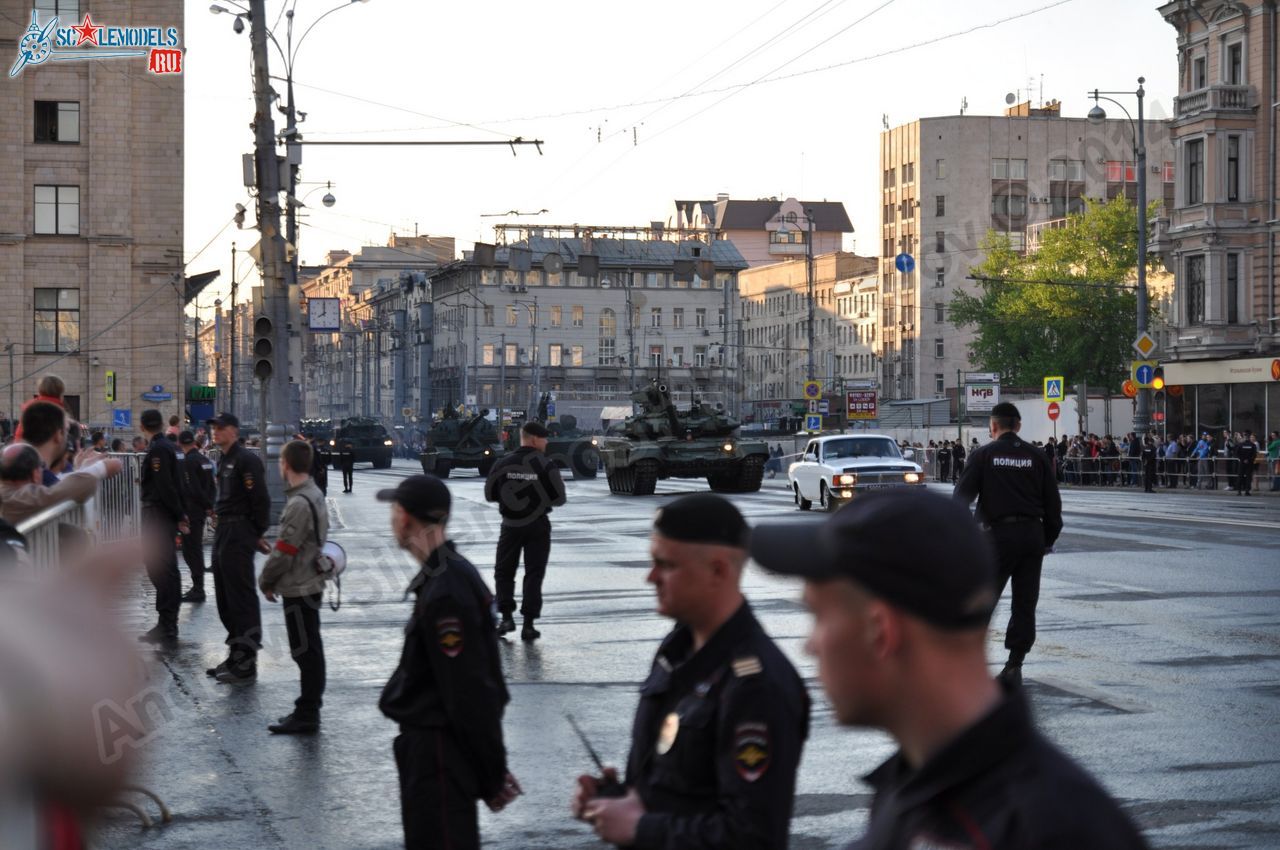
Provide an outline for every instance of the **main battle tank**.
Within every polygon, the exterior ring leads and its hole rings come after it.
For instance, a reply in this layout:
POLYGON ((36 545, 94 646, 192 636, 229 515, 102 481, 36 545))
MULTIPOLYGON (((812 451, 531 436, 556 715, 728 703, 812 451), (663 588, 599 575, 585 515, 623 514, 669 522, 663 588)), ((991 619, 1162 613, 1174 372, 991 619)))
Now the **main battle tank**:
POLYGON ((600 440, 599 450, 612 493, 632 495, 652 495, 658 479, 706 477, 712 490, 719 492, 757 492, 760 488, 769 448, 764 441, 739 439, 736 434, 740 424, 719 408, 711 409, 695 401, 688 411, 677 411, 666 386, 656 382, 632 393, 630 398, 643 409, 626 419, 600 440))
POLYGON ((557 422, 547 423, 550 394, 545 392, 540 399, 536 419, 547 427, 550 435, 545 453, 559 468, 571 470, 575 478, 596 478, 599 464, 598 438, 578 428, 576 416, 569 414, 562 415, 557 422))
POLYGON ((446 479, 454 468, 476 468, 481 476, 486 478, 495 461, 505 454, 497 429, 487 418, 488 410, 482 410, 478 415, 461 420, 454 411, 447 409, 441 417, 435 421, 427 434, 427 447, 419 454, 423 471, 446 479))

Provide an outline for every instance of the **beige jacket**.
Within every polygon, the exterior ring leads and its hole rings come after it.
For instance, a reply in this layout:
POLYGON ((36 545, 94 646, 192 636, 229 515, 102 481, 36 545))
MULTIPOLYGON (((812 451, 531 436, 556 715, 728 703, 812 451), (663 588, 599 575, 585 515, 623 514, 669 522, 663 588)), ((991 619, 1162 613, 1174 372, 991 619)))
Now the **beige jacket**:
POLYGON ((99 481, 106 477, 106 467, 101 464, 94 464, 81 470, 64 475, 56 485, 50 486, 28 482, 0 481, 0 516, 15 526, 46 508, 67 500, 74 500, 82 503, 96 494, 99 481))
POLYGON ((325 579, 316 572, 314 564, 321 544, 327 539, 328 517, 325 497, 309 477, 305 483, 286 489, 286 503, 281 514, 279 535, 259 576, 259 587, 264 593, 269 592, 285 597, 299 597, 323 592, 325 579), (315 522, 319 522, 318 543, 315 522))

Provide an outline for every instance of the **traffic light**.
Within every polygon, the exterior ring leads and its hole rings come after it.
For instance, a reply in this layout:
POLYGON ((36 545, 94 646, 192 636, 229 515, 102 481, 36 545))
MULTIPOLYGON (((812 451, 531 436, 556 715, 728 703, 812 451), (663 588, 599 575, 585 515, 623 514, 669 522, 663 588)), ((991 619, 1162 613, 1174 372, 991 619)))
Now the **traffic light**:
POLYGON ((1151 388, 1155 391, 1162 391, 1165 387, 1165 382, 1163 369, 1162 365, 1155 368, 1151 383, 1151 388))
POLYGON ((258 379, 265 381, 271 377, 274 371, 274 328, 271 319, 263 314, 254 319, 254 343, 253 347, 254 359, 253 373, 258 379))

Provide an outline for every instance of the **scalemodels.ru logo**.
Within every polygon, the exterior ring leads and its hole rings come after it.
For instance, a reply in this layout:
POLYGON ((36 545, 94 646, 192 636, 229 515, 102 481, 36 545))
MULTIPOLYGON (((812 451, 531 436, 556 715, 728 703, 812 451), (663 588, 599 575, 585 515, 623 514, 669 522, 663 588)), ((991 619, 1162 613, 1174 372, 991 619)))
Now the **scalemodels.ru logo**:
POLYGON ((8 74, 11 78, 21 74, 27 66, 39 65, 49 61, 67 61, 146 57, 149 71, 158 74, 182 73, 182 57, 178 29, 174 27, 123 27, 94 24, 88 11, 80 25, 58 27, 59 18, 55 17, 42 25, 37 11, 33 11, 30 25, 18 43, 18 58, 8 74))

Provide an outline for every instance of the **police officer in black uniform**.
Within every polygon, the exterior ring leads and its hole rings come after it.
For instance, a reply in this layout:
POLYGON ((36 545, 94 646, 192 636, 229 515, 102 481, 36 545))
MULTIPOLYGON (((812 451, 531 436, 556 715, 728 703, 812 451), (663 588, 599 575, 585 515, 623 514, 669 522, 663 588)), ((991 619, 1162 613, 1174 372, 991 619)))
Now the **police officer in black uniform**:
POLYGON ((1140 451, 1140 456, 1143 469, 1143 480, 1144 492, 1150 493, 1155 492, 1158 450, 1152 437, 1149 433, 1142 440, 1140 451))
POLYGON ((344 493, 353 493, 354 465, 354 449, 350 441, 344 441, 338 446, 337 461, 342 473, 344 493))
POLYGON ((748 526, 732 503, 714 494, 696 494, 675 500, 657 512, 651 544, 653 566, 647 579, 655 586, 659 613, 678 622, 662 643, 640 693, 622 797, 599 796, 603 777, 582 776, 571 806, 576 816, 591 823, 599 837, 616 845, 639 848, 786 848, 797 770, 808 729, 810 703, 801 678, 756 619, 740 590, 741 573, 747 559, 748 526))
POLYGON ((485 500, 498 503, 502 519, 495 560, 495 580, 499 610, 502 616, 499 634, 514 631, 514 597, 515 575, 523 551, 525 571, 521 607, 523 617, 522 640, 531 641, 541 636, 533 624, 542 611, 542 588, 551 545, 551 528, 549 517, 553 507, 563 505, 566 499, 565 487, 558 467, 544 455, 549 434, 541 422, 529 421, 521 428, 521 447, 495 463, 488 476, 485 487, 485 500))
POLYGON ((480 847, 475 800, 484 800, 492 811, 499 811, 522 791, 507 769, 501 718, 509 698, 501 670, 492 596, 474 566, 447 539, 446 527, 451 501, 447 487, 435 476, 417 475, 404 479, 396 488, 378 491, 377 500, 392 502, 391 526, 398 544, 421 562, 421 569, 408 588, 416 597, 399 665, 383 690, 379 706, 383 714, 401 726, 393 747, 400 780, 402 817, 407 849, 442 848, 468 850, 480 847))
POLYGON ((1252 431, 1246 431, 1236 447, 1236 458, 1239 462, 1237 473, 1236 494, 1251 495, 1253 480, 1259 448, 1252 431))
POLYGON ((192 587, 181 599, 185 602, 203 602, 206 598, 204 583, 205 565, 204 545, 203 541, 206 517, 215 505, 217 495, 214 465, 197 447, 194 435, 187 429, 178 434, 178 445, 184 454, 179 462, 182 476, 184 502, 188 519, 189 530, 182 535, 182 554, 192 576, 192 587))
POLYGON ((143 460, 140 482, 143 528, 147 543, 146 562, 148 575, 156 591, 156 609, 158 613, 158 624, 138 639, 145 642, 165 646, 173 646, 178 636, 177 620, 181 597, 181 583, 175 548, 175 538, 179 532, 187 533, 188 529, 177 462, 172 445, 163 434, 164 420, 159 410, 147 409, 141 413, 140 426, 150 442, 143 460))
POLYGON ((1136 829, 1100 785, 1036 730, 1022 689, 992 681, 986 658, 987 631, 996 600, 994 555, 965 505, 915 488, 898 488, 863 495, 815 529, 812 525, 758 525, 752 533, 751 556, 765 569, 805 577, 804 599, 814 618, 808 644, 836 720, 843 725, 884 729, 898 742, 899 751, 865 779, 876 791, 865 836, 848 847, 854 850, 895 850, 945 848, 949 850, 1079 848, 1095 850, 1140 850, 1146 846, 1136 829))
POLYGON ((978 498, 977 517, 989 528, 998 563, 998 594, 1012 580, 1011 616, 1004 641, 1010 655, 1000 677, 1014 685, 1021 684, 1021 666, 1035 639, 1035 610, 1038 600, 1043 555, 1052 548, 1062 529, 1061 502, 1054 471, 1043 453, 1017 436, 1022 421, 1017 407, 1004 401, 992 409, 988 428, 993 441, 972 452, 965 470, 955 489, 955 497, 967 505, 978 498))
POLYGON ((227 631, 228 659, 206 672, 221 682, 232 684, 256 681, 256 662, 262 634, 260 607, 254 568, 255 552, 270 552, 265 536, 269 525, 270 499, 266 484, 263 464, 257 452, 239 443, 239 419, 233 414, 224 412, 208 422, 212 429, 214 442, 222 452, 218 468, 218 496, 215 508, 217 519, 212 561, 216 602, 220 619, 227 631))

